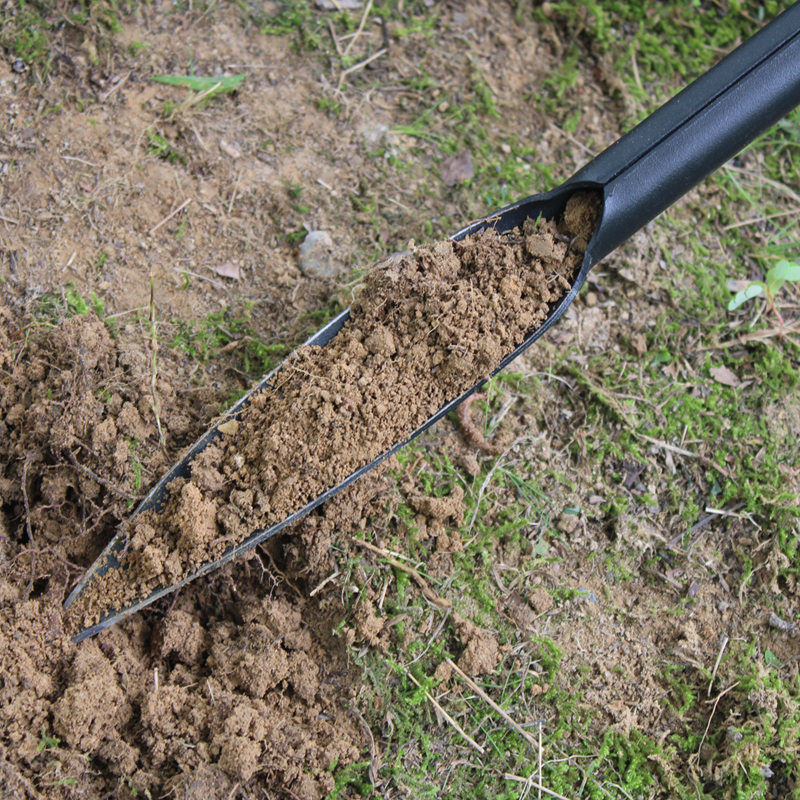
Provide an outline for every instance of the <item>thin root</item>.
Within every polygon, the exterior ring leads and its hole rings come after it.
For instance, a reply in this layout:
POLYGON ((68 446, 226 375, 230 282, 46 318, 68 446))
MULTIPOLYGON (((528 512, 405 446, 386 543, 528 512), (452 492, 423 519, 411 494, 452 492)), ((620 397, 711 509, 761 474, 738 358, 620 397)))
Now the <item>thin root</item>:
POLYGON ((470 412, 472 403, 478 400, 486 400, 486 394, 475 393, 464 400, 459 409, 459 419, 462 431, 466 439, 483 451, 489 454, 497 456, 502 454, 505 450, 504 445, 493 444, 487 440, 483 433, 472 420, 470 412))

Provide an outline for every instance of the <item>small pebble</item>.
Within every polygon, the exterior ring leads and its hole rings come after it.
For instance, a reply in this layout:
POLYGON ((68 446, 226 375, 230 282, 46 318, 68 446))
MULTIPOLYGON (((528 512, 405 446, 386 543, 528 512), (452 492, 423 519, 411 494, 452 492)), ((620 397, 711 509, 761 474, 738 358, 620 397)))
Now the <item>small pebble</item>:
POLYGON ((361 132, 364 142, 369 148, 374 148, 378 147, 384 143, 390 130, 386 123, 378 121, 364 128, 361 132))
POLYGON ((241 157, 241 152, 236 148, 223 139, 219 140, 219 146, 222 152, 234 159, 237 159, 241 157))
POLYGON ((590 291, 587 294, 585 300, 587 307, 595 307, 598 302, 598 297, 596 293, 590 291))
POLYGON ((575 599, 578 600, 585 599, 594 604, 599 605, 598 601, 594 593, 590 590, 582 587, 578 587, 579 596, 575 599))
POLYGON ((302 273, 308 277, 317 278, 331 278, 336 276, 339 271, 338 265, 334 263, 332 256, 333 242, 329 233, 325 231, 311 231, 300 246, 299 267, 302 273))
POLYGON ((232 419, 223 423, 218 426, 218 430, 225 435, 235 435, 238 431, 240 424, 237 419, 232 419))
POLYGON ((769 619, 769 626, 788 633, 793 632, 795 627, 793 623, 785 621, 772 612, 769 619))

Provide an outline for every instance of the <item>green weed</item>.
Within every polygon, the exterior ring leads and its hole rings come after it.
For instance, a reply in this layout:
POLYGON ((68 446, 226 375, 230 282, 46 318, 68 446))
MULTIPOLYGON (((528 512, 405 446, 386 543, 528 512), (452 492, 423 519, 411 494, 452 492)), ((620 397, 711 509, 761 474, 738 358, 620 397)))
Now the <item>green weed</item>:
MULTIPOLYGON (((88 314, 91 306, 89 302, 80 295, 74 283, 70 282, 58 292, 47 292, 39 298, 35 313, 38 321, 50 325, 56 325, 66 317, 88 314)), ((92 295, 92 305, 101 304, 96 295, 92 295)))
POLYGON ((192 91, 204 94, 207 99, 219 94, 232 92, 240 88, 246 76, 245 72, 237 75, 218 77, 202 77, 189 75, 185 76, 177 75, 168 75, 154 76, 151 80, 172 86, 186 87, 192 91))
POLYGON ((367 796, 371 793, 372 786, 369 780, 369 772, 370 762, 358 762, 337 770, 336 763, 332 765, 330 770, 334 774, 335 787, 324 800, 337 800, 344 797, 351 797, 349 789, 354 789, 362 795, 367 796))
POLYGON ((188 157, 175 148, 167 139, 152 128, 148 128, 146 132, 149 142, 148 154, 165 160, 171 163, 179 163, 184 164, 188 163, 188 157))
POLYGON ((50 25, 37 11, 28 9, 25 3, 21 2, 17 9, 0 22, 0 46, 11 51, 27 65, 37 65, 46 71, 49 65, 50 53, 49 39, 50 25))
POLYGON ((307 0, 297 0, 282 8, 277 14, 270 16, 265 15, 261 12, 256 12, 254 17, 260 28, 260 32, 265 35, 282 36, 293 36, 297 48, 303 50, 324 52, 329 48, 330 37, 324 15, 316 13, 312 3, 307 0))
POLYGON ((785 260, 781 260, 767 271, 764 281, 752 281, 743 291, 738 291, 728 304, 728 311, 734 311, 751 298, 763 295, 773 312, 783 326, 784 320, 776 305, 776 295, 787 282, 800 282, 800 265, 785 260))
POLYGON ((339 102, 328 96, 320 96, 316 102, 317 108, 322 111, 328 112, 334 116, 339 116, 342 111, 342 104, 339 102))
POLYGON ((170 343, 171 347, 180 349, 190 357, 205 363, 218 355, 221 349, 232 343, 240 343, 234 351, 246 373, 257 375, 267 374, 289 351, 289 346, 282 344, 267 344, 261 341, 254 335, 246 318, 232 318, 226 310, 208 315, 205 319, 197 321, 178 321, 175 325, 175 332, 170 343))
POLYGON ((61 743, 61 739, 57 737, 48 734, 46 728, 42 728, 40 740, 37 747, 37 752, 41 752, 48 749, 54 749, 59 747, 61 743))
MULTIPOLYGON (((697 77, 719 59, 720 54, 753 34, 758 29, 758 22, 771 19, 790 4, 773 0, 762 3, 733 1, 726 9, 708 7, 702 3, 690 3, 672 0, 654 6, 620 0, 590 0, 585 3, 556 2, 551 5, 550 18, 567 27, 572 35, 591 40, 591 48, 596 55, 607 54, 612 60, 615 71, 642 97, 641 91, 635 81, 632 65, 634 57, 640 75, 659 77, 668 90, 675 85, 677 75, 682 82, 697 77), (631 31, 631 36, 620 37, 620 29, 631 31)), ((649 103, 658 104, 664 99, 650 94, 649 103)), ((535 12, 542 20, 547 19, 541 9, 535 12)))
POLYGON ((87 47, 90 60, 95 64, 99 63, 98 48, 109 49, 115 35, 122 31, 120 17, 122 12, 116 0, 80 0, 67 10, 49 2, 29 2, 25 0, 13 0, 4 8, 0 23, 0 47, 11 52, 17 58, 37 71, 42 78, 50 72, 51 54, 56 51, 56 38, 61 36, 61 29, 78 31, 90 43, 87 47))
POLYGON ((77 291, 73 286, 67 289, 65 293, 65 298, 69 316, 84 315, 89 312, 89 304, 77 291))

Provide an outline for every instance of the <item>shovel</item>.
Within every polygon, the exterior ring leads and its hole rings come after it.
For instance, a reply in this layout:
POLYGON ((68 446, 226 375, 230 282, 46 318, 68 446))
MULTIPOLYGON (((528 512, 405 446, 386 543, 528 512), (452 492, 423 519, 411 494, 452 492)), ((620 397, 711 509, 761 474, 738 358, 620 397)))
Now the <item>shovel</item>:
MULTIPOLYGON (((492 226, 501 234, 521 225, 528 218, 558 219, 564 213, 568 199, 578 191, 594 191, 602 196, 602 213, 569 290, 550 310, 547 319, 501 362, 492 375, 500 371, 547 332, 574 300, 592 267, 800 103, 800 2, 792 6, 562 184, 548 193, 530 196, 458 231, 451 239, 458 240, 492 226)), ((266 529, 255 531, 245 540, 227 549, 220 559, 208 562, 174 585, 161 587, 121 609, 109 611, 99 622, 78 632, 72 641, 79 642, 226 563, 295 522, 399 450, 481 388, 488 377, 439 409, 409 436, 283 520, 266 529)), ((281 369, 280 365, 243 397, 197 441, 148 494, 132 516, 164 506, 172 480, 190 477, 192 459, 222 435, 219 426, 241 416, 254 394, 265 387, 281 369)), ((119 557, 127 541, 123 531, 116 535, 66 599, 65 609, 95 580, 110 570, 122 568, 119 557)), ((346 310, 310 338, 305 345, 324 347, 338 334, 350 316, 346 310)))

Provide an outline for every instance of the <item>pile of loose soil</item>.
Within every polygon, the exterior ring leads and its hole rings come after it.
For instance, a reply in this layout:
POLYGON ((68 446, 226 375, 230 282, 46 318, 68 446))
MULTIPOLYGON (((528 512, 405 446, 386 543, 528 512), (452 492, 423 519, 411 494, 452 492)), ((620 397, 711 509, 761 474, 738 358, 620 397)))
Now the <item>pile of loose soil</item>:
POLYGON ((108 610, 118 610, 159 587, 177 584, 208 561, 219 558, 228 548, 292 514, 409 435, 442 406, 491 373, 524 338, 544 322, 551 307, 568 289, 600 213, 601 199, 594 193, 578 193, 571 198, 560 222, 527 220, 522 227, 500 236, 491 228, 458 242, 446 240, 416 248, 400 260, 371 270, 357 295, 348 324, 326 347, 302 347, 284 364, 267 387, 255 395, 238 420, 225 426, 222 440, 209 446, 194 459, 190 480, 177 479, 165 509, 140 513, 132 523, 120 570, 113 570, 90 585, 74 606, 75 629, 95 624, 108 610))
MULTIPOLYGON (((142 465, 146 462, 151 475, 156 475, 168 465, 170 458, 197 435, 199 424, 194 403, 179 395, 166 375, 175 372, 179 358, 175 353, 165 353, 163 374, 153 383, 151 356, 147 346, 129 338, 125 344, 116 343, 106 325, 94 315, 70 317, 51 329, 47 336, 33 336, 30 329, 16 329, 12 315, 0 307, 0 366, 7 376, 0 390, 0 436, 3 440, 8 464, 0 474, 0 494, 12 512, 27 515, 29 535, 35 531, 38 548, 59 544, 68 559, 80 560, 108 536, 114 524, 126 518, 143 485, 142 465), (171 443, 169 451, 162 448, 152 412, 154 402, 159 405, 163 438, 171 443), (32 502, 35 496, 47 500, 40 507, 32 502), (102 519, 94 518, 102 510, 102 519)), ((213 408, 218 408, 219 397, 211 392, 213 408)))
MULTIPOLYGON (((92 314, 74 316, 55 325, 25 324, 0 304, 0 492, 0 763, 0 785, 13 797, 109 796, 123 792, 190 797, 229 797, 259 772, 304 800, 325 796, 335 788, 330 767, 356 762, 364 746, 362 724, 350 708, 357 688, 357 674, 348 662, 346 645, 330 633, 342 619, 338 608, 323 609, 282 576, 281 543, 192 586, 156 612, 135 616, 78 648, 71 643, 61 615, 65 589, 93 558, 121 520, 126 519, 137 492, 154 481, 179 448, 195 437, 228 392, 195 386, 191 392, 178 392, 182 357, 171 349, 161 354, 156 397, 160 405, 166 453, 154 422, 151 356, 133 324, 112 337, 107 326, 92 314)), ((369 508, 379 480, 367 480, 343 493, 315 515, 317 527, 349 531, 369 508)))

